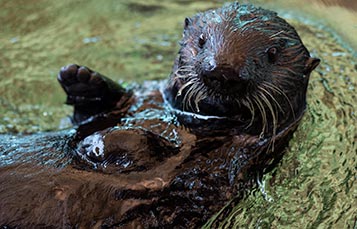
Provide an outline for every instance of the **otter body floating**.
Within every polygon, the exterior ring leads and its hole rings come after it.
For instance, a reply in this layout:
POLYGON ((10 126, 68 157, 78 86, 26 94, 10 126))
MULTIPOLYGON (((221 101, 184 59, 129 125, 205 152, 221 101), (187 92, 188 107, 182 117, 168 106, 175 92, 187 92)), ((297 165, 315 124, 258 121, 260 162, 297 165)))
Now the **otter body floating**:
MULTIPOLYGON (((57 78, 67 94, 67 103, 74 106, 73 121, 78 127, 75 135, 68 144, 73 161, 60 170, 43 170, 47 166, 29 162, 19 168, 15 164, 2 167, 0 171, 2 186, 0 207, 1 211, 0 223, 12 226, 46 226, 91 227, 95 226, 112 227, 134 227, 140 225, 144 227, 196 227, 201 225, 233 198, 251 186, 258 174, 262 174, 265 169, 281 158, 282 153, 298 124, 306 108, 306 91, 310 73, 320 61, 311 57, 293 27, 273 12, 252 6, 233 3, 219 9, 207 11, 185 19, 183 40, 169 80, 160 83, 154 82, 132 90, 125 89, 100 74, 85 67, 70 65, 63 68, 57 78), (16 185, 17 196, 10 195, 9 191, 16 185), (36 206, 36 211, 25 210, 36 206), (20 174, 28 174, 27 179, 23 178, 20 174), (16 169, 17 177, 10 172, 16 169)), ((50 154, 47 159, 55 158, 57 154, 50 154)))

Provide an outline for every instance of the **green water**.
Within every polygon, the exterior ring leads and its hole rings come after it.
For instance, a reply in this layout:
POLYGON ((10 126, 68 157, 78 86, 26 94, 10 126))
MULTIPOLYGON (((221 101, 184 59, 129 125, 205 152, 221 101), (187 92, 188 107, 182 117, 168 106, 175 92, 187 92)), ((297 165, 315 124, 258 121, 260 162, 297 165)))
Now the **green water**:
MULTIPOLYGON (((71 108, 63 105, 65 98, 64 94, 56 81, 56 76, 61 66, 71 63, 85 65, 115 79, 130 82, 141 82, 145 80, 166 78, 169 73, 178 48, 178 41, 181 37, 183 18, 205 9, 220 6, 223 1, 191 1, 187 0, 165 1, 152 0, 140 1, 120 1, 116 0, 96 1, 76 1, 16 0, 8 1, 0 0, 0 133, 32 132, 57 129, 63 117, 71 114, 71 108)), ((357 210, 356 167, 357 162, 356 103, 357 66, 356 57, 343 41, 337 37, 326 27, 321 27, 299 19, 296 15, 301 14, 284 9, 282 11, 299 33, 305 44, 312 54, 322 59, 320 66, 311 76, 308 92, 308 110, 281 163, 271 172, 264 176, 260 187, 251 191, 233 210, 228 218, 209 222, 208 226, 219 223, 222 227, 275 228, 356 228, 357 210)), ((275 9, 280 9, 267 1, 275 9)))

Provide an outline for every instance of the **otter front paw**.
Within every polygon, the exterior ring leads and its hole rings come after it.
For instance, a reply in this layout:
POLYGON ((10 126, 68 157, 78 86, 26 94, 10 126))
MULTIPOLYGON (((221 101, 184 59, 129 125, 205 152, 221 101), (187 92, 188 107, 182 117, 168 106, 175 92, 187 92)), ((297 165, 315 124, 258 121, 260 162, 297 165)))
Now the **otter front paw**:
POLYGON ((73 64, 63 67, 58 75, 58 80, 61 85, 66 93, 68 97, 66 103, 70 105, 82 105, 87 104, 94 103, 108 99, 108 94, 115 93, 115 91, 111 91, 108 83, 115 83, 113 82, 106 82, 103 76, 98 73, 93 71, 86 67, 73 64))
POLYGON ((121 86, 108 78, 86 67, 72 64, 62 68, 57 78, 67 95, 67 99, 66 104, 73 105, 75 109, 74 108, 73 122, 77 124, 95 115, 111 110, 126 92, 121 86))

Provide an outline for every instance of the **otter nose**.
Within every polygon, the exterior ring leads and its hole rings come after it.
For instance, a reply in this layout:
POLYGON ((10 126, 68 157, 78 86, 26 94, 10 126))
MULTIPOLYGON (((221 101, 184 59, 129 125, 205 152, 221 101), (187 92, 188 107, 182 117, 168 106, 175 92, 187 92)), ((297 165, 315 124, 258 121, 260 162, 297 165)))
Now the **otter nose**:
POLYGON ((227 63, 229 61, 222 61, 225 63, 217 63, 213 57, 209 58, 208 56, 202 63, 201 65, 202 75, 213 78, 217 78, 217 80, 229 80, 238 81, 246 79, 249 77, 245 67, 244 66, 240 66, 234 65, 227 63))
POLYGON ((201 77, 203 81, 207 86, 215 88, 219 90, 224 93, 231 93, 239 91, 243 91, 246 86, 246 73, 243 69, 238 67, 234 67, 227 65, 226 66, 218 65, 207 62, 202 68, 201 77))
POLYGON ((215 58, 206 58, 204 62, 202 64, 202 69, 203 73, 208 73, 215 70, 217 67, 216 63, 214 59, 215 58))
POLYGON ((210 78, 222 81, 240 81, 248 79, 248 75, 247 71, 243 68, 236 67, 227 65, 220 66, 208 64, 207 64, 203 67, 202 71, 202 75, 206 78, 210 78))

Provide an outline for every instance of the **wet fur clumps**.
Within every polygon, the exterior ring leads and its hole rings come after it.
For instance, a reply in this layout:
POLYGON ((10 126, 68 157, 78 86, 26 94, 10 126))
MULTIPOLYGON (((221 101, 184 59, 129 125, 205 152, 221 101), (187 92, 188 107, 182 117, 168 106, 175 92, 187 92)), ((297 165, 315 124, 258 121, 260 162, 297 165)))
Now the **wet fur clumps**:
POLYGON ((0 226, 7 228, 100 228, 196 228, 202 225, 216 213, 220 212, 217 221, 229 214, 229 207, 220 211, 228 203, 237 203, 265 172, 269 171, 281 158, 304 113, 306 106, 306 91, 310 73, 319 63, 318 59, 312 58, 293 27, 273 12, 252 6, 233 3, 219 9, 207 11, 185 19, 183 39, 169 80, 160 82, 148 82, 142 85, 124 88, 102 75, 83 66, 71 65, 62 68, 57 79, 67 95, 67 104, 74 106, 72 121, 76 131, 66 131, 15 138, 9 137, 9 143, 0 143, 0 148, 9 149, 0 153, 0 226))
POLYGON ((222 8, 201 13, 191 18, 186 18, 184 24, 184 32, 180 50, 170 80, 171 84, 165 93, 173 106, 179 109, 200 114, 234 117, 244 120, 247 133, 251 133, 264 135, 275 134, 302 113, 305 108, 305 99, 309 73, 319 64, 319 59, 312 59, 294 28, 274 12, 248 5, 242 5, 235 3, 222 8))

